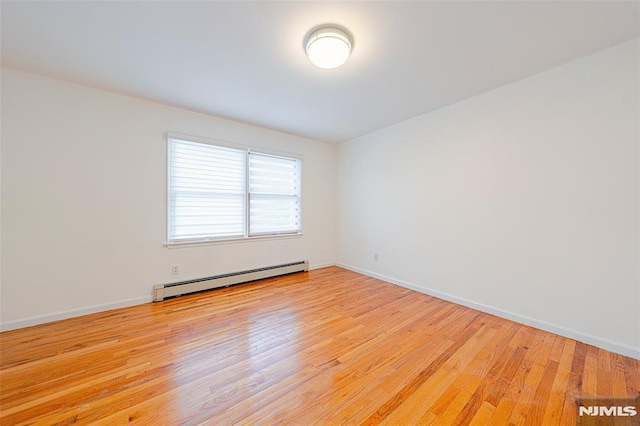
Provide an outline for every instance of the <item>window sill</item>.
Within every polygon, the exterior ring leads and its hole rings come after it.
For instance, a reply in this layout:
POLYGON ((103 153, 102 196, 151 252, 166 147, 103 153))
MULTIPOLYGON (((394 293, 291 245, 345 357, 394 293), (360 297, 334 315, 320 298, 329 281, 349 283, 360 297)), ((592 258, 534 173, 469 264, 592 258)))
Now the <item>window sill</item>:
POLYGON ((295 234, 273 235, 231 239, 209 240, 197 241, 177 242, 165 243, 164 247, 171 249, 215 245, 220 245, 242 243, 261 241, 273 240, 294 239, 302 237, 302 233, 295 234))

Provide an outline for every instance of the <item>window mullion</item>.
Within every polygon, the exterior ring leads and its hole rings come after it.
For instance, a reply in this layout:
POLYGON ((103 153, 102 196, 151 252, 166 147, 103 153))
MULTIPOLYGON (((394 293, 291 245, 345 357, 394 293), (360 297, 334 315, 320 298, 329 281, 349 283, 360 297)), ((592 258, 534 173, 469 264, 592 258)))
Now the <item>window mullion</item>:
POLYGON ((251 202, 250 181, 250 164, 251 152, 248 148, 246 152, 245 177, 245 195, 246 193, 245 202, 245 238, 249 237, 251 232, 250 225, 251 220, 250 211, 251 202))

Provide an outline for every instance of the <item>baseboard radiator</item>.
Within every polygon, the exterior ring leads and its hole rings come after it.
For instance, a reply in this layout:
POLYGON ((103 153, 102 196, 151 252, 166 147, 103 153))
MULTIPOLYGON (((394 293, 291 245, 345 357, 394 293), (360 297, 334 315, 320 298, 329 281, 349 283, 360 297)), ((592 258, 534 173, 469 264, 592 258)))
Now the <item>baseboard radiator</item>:
POLYGON ((154 301, 161 301, 166 298, 233 285, 297 272, 309 271, 308 260, 301 261, 238 272, 180 282, 165 284, 154 285, 154 301))

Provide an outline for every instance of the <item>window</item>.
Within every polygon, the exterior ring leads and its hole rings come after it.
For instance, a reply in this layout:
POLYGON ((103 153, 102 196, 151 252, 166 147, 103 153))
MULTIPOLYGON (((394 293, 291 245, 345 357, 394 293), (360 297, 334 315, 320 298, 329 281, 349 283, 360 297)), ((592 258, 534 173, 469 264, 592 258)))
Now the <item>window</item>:
POLYGON ((249 152, 249 236, 266 234, 300 232, 300 227, 301 161, 296 159, 253 153, 249 152))
POLYGON ((204 143, 169 137, 168 142, 168 243, 206 241, 292 234, 299 234, 301 230, 301 189, 302 163, 300 159, 204 143))

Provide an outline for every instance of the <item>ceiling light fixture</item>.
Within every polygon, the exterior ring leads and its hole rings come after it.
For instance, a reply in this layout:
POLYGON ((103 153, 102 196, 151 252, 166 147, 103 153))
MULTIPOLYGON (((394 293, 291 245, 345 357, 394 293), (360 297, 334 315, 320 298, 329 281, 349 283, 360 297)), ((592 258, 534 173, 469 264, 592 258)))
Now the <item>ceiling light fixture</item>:
POLYGON ((331 26, 323 27, 312 32, 307 38, 305 45, 306 54, 312 64, 319 68, 326 69, 331 69, 339 67, 345 63, 349 57, 351 52, 351 40, 348 34, 344 30, 331 26))

